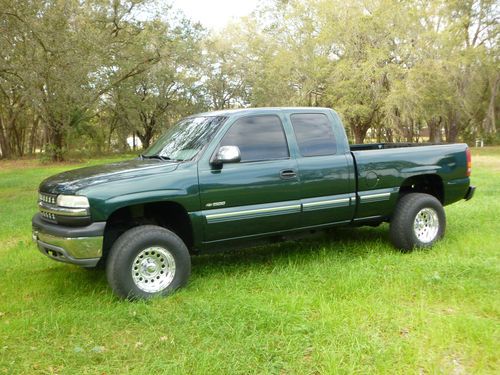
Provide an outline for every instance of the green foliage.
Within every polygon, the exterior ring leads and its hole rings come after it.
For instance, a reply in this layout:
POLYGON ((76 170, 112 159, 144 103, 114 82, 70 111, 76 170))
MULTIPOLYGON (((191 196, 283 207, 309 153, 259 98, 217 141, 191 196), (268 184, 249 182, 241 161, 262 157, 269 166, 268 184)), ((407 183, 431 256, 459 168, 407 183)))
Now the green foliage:
POLYGON ((126 149, 126 139, 135 133, 145 147, 170 125, 184 115, 205 110, 249 106, 325 106, 334 108, 340 113, 355 141, 414 141, 451 142, 481 138, 493 142, 497 140, 500 77, 498 4, 495 0, 433 1, 360 0, 316 0, 263 1, 255 12, 217 33, 210 33, 158 0, 102 1, 32 1, 0 0, 0 157, 11 157, 42 152, 49 153, 51 159, 59 160, 71 151, 96 152, 126 149))
POLYGON ((36 2, 24 3, 8 0, 0 0, 0 22, 3 31, 0 40, 1 59, 0 74, 0 149, 3 156, 22 154, 12 146, 25 146, 26 140, 13 138, 22 129, 29 129, 31 139, 40 141, 29 144, 29 153, 42 149, 55 160, 60 160, 66 152, 77 146, 103 149, 105 141, 111 142, 114 133, 120 127, 126 127, 128 135, 136 130, 146 143, 161 130, 164 108, 169 107, 169 115, 174 119, 186 113, 185 103, 190 101, 190 75, 181 72, 192 65, 190 57, 196 55, 199 31, 188 22, 170 14, 169 8, 157 8, 157 14, 147 21, 136 20, 137 13, 145 11, 150 2, 142 1, 36 2), (89 120, 98 116, 112 118, 106 135, 101 128, 109 124, 89 120), (122 111, 116 119, 104 112, 122 111), (168 97, 166 93, 173 86, 175 94, 168 97), (35 117, 41 126, 29 125, 35 117), (138 95, 142 90, 147 92, 147 98, 138 95), (20 118, 27 112, 27 118, 20 118))

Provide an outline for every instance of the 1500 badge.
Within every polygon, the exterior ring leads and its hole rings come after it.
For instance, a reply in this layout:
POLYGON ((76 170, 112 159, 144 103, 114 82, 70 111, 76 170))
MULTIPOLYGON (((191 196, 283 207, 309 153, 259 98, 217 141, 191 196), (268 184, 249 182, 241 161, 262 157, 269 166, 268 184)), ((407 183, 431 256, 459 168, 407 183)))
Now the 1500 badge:
POLYGON ((222 201, 218 202, 208 203, 207 202, 206 207, 218 207, 223 206, 227 203, 225 201, 222 201))

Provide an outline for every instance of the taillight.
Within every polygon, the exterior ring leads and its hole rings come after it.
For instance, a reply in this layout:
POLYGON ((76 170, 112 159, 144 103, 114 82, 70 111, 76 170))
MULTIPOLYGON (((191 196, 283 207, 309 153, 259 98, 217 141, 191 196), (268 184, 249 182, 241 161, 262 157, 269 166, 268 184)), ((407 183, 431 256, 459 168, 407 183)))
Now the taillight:
POLYGON ((471 156, 471 152, 469 148, 466 148, 466 159, 467 165, 466 176, 470 176, 471 174, 472 163, 471 156))

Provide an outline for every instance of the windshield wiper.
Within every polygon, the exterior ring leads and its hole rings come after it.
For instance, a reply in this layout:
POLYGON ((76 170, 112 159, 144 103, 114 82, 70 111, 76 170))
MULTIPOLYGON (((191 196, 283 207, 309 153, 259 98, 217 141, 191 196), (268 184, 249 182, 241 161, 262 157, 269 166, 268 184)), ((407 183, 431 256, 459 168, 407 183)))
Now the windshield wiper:
POLYGON ((163 156, 158 154, 153 155, 149 155, 147 156, 143 154, 142 154, 139 156, 143 159, 158 159, 164 161, 182 161, 178 159, 173 159, 167 156, 163 156))

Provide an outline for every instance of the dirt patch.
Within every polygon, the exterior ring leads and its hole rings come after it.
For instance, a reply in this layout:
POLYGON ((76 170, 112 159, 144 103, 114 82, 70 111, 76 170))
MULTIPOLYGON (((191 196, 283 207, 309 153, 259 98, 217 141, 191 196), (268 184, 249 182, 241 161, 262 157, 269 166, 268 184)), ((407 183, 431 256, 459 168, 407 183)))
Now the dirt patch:
POLYGON ((52 167, 65 166, 65 165, 69 166, 81 163, 81 161, 75 161, 55 162, 43 163, 37 159, 18 159, 16 160, 0 160, 0 171, 10 171, 15 169, 28 168, 43 168, 52 167))
POLYGON ((443 359, 443 372, 448 374, 455 375, 464 375, 469 374, 464 365, 461 358, 455 354, 453 354, 444 358, 443 359))

